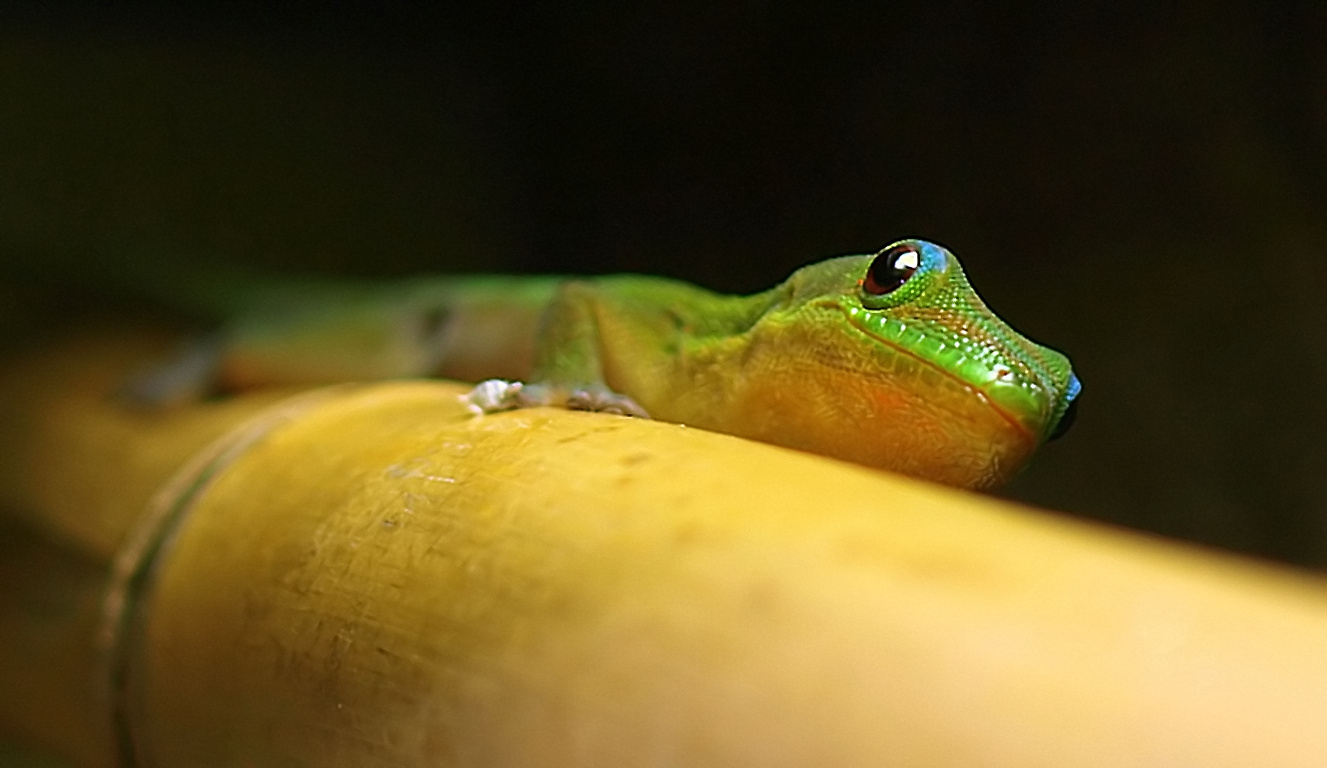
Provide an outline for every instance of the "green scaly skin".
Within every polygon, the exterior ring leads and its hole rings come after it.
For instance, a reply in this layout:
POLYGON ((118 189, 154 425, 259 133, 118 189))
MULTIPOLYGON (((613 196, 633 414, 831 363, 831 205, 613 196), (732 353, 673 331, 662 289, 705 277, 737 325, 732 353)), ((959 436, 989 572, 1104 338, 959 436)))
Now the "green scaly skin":
MULTIPOLYGON (((493 277, 430 278, 385 285, 261 286, 216 302, 237 309, 223 328, 211 374, 227 388, 429 375, 483 382, 465 400, 478 413, 546 404, 643 416, 739 435, 968 488, 993 487, 1012 476, 1036 447, 1067 425, 1080 386, 1065 355, 1027 340, 989 310, 971 288, 956 257, 926 240, 904 240, 872 255, 840 257, 803 267, 773 289, 750 296, 726 296, 674 280, 633 275, 578 279, 493 277)), ((159 375, 138 389, 149 399, 163 399, 176 384, 159 375)))

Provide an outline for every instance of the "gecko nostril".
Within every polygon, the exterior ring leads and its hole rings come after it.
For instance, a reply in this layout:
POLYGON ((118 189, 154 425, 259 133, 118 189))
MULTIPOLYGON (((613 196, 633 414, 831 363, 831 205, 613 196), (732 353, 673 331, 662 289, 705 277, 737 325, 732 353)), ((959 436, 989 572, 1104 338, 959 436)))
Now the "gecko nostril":
POLYGON ((1078 399, 1076 396, 1069 404, 1065 411, 1047 438, 1047 441, 1053 441, 1064 435, 1072 425, 1075 420, 1078 403, 1078 399))

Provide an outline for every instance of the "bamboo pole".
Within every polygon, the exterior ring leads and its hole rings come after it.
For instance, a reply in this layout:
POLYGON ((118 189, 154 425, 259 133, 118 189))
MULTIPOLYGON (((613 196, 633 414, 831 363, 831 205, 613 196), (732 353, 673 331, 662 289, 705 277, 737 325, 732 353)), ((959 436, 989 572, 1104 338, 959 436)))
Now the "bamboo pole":
POLYGON ((100 396, 114 379, 148 354, 128 334, 91 356, 74 341, 15 371, 0 386, 0 418, 28 424, 3 436, 4 455, 41 446, 0 483, 0 501, 101 564, 109 579, 102 664, 112 736, 84 746, 80 758, 118 748, 144 765, 493 766, 1122 766, 1318 766, 1327 750, 1327 586, 1318 578, 1203 552, 769 446, 673 425, 542 409, 470 419, 457 401, 457 384, 405 382, 335 388, 290 400, 264 395, 157 416, 127 415, 100 396))

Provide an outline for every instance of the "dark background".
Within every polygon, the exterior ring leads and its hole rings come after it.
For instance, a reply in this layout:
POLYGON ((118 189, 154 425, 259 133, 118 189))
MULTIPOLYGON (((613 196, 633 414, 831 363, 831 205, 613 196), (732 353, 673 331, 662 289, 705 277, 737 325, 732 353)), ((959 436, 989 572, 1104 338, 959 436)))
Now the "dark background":
MULTIPOLYGON (((0 5, 0 254, 6 261, 139 253, 376 275, 448 270, 663 273, 733 292, 765 289, 805 262, 919 235, 950 245, 989 304, 1029 336, 1069 352, 1085 385, 1077 427, 1045 450, 1006 493, 1038 505, 1319 568, 1327 566, 1327 214, 1327 6, 1311 2, 1200 2, 1129 8, 1116 3, 1043 2, 996 10, 997 4, 940 1, 907 3, 557 3, 470 2, 414 11, 394 6, 170 7, 0 5)), ((31 330, 16 293, 0 295, 0 317, 12 340, 31 330)))

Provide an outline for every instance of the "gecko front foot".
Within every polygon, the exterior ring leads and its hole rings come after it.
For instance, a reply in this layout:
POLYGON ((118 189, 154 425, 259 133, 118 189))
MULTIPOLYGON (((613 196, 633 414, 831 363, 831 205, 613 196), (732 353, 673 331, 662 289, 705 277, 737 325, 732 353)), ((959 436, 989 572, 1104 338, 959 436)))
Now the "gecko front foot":
POLYGON ((632 399, 601 386, 582 387, 573 390, 563 398, 555 388, 544 385, 497 379, 491 379, 480 383, 460 399, 474 415, 524 408, 553 405, 562 405, 570 409, 610 413, 641 418, 650 418, 649 414, 632 399))
POLYGON ((468 393, 460 398, 470 411, 476 415, 501 411, 552 404, 551 392, 545 387, 500 379, 489 379, 478 384, 468 393))
POLYGON ((651 418, 645 410, 631 398, 602 386, 578 388, 572 391, 567 400, 567 407, 573 409, 616 414, 647 419, 651 418))

